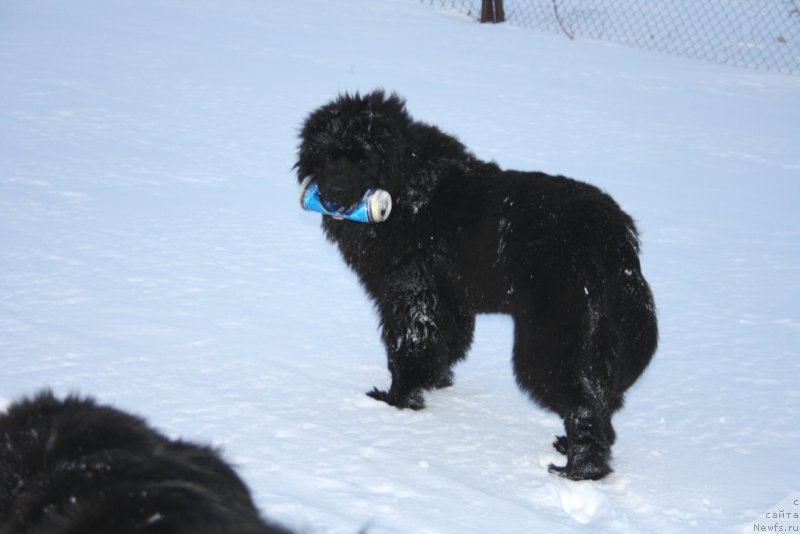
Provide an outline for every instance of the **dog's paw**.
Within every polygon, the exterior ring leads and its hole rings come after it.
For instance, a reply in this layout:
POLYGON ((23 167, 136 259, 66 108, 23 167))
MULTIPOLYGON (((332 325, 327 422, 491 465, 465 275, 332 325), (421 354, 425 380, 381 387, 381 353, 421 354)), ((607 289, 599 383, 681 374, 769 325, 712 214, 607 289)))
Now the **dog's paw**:
POLYGON ((380 401, 388 403, 388 394, 386 391, 378 390, 377 388, 373 388, 373 390, 367 392, 367 396, 380 401))
POLYGON ((454 383, 453 372, 449 369, 434 380, 431 386, 431 389, 441 389, 451 387, 454 383))
POLYGON ((557 466, 553 464, 549 464, 548 471, 567 479, 575 481, 588 480, 600 480, 613 471, 607 464, 600 464, 584 463, 576 467, 568 462, 567 466, 557 466))
POLYGON ((409 408, 413 410, 420 410, 425 408, 425 404, 423 395, 421 390, 415 390, 408 395, 404 400, 401 406, 396 404, 396 406, 405 408, 409 408))
POLYGON ((403 397, 398 396, 391 393, 373 388, 373 390, 367 393, 368 396, 375 399, 386 403, 400 409, 422 410, 425 406, 424 399, 420 390, 416 390, 403 397))

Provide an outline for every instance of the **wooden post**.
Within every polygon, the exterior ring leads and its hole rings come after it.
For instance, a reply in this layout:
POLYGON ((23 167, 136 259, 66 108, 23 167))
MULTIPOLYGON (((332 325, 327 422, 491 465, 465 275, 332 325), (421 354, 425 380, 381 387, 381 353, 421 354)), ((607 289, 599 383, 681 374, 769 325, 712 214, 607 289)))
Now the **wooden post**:
POLYGON ((499 23, 505 21, 505 16, 504 9, 503 0, 495 0, 495 22, 499 23))
POLYGON ((504 22, 505 18, 503 0, 482 0, 481 17, 480 19, 481 23, 489 22, 494 23, 504 22))

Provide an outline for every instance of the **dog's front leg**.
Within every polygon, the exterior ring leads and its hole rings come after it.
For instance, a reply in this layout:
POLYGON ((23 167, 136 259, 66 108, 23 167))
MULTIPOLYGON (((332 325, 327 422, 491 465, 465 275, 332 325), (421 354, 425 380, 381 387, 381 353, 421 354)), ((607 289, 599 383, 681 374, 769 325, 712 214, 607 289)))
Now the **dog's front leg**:
POLYGON ((367 394, 399 408, 423 409, 424 405, 422 390, 451 384, 450 364, 446 341, 448 318, 452 315, 442 302, 432 279, 423 269, 410 267, 392 277, 381 289, 385 292, 377 300, 381 319, 382 337, 386 350, 392 382, 388 392, 375 389, 367 394))

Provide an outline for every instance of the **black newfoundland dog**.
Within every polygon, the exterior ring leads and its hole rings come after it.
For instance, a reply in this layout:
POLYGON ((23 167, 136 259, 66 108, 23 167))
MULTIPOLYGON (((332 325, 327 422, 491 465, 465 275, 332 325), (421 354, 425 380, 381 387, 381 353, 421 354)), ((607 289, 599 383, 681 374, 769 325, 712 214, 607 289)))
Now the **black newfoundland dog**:
POLYGON ((33 398, 15 402, 0 417, 0 533, 5 534, 234 534, 285 534, 289 532, 261 520, 245 484, 214 450, 187 442, 170 440, 149 427, 142 419, 84 398, 72 397, 60 400, 47 391, 33 398))
POLYGON ((346 94, 312 112, 303 125, 296 169, 299 182, 312 175, 324 200, 345 209, 357 202, 369 186, 391 193, 394 208, 385 223, 367 224, 323 216, 322 225, 327 238, 335 243, 377 306, 392 381, 388 391, 373 390, 369 395, 399 408, 423 409, 422 390, 452 385, 452 365, 464 357, 472 341, 476 313, 510 313, 515 323, 513 365, 517 384, 537 402, 562 416, 567 436, 558 437, 553 446, 567 457, 566 467, 549 466, 551 470, 571 479, 599 479, 609 473, 610 450, 615 438, 611 415, 622 406, 624 394, 650 362, 658 341, 654 301, 640 268, 638 235, 633 221, 610 196, 593 186, 561 176, 506 170, 476 158, 455 138, 430 125, 412 120, 399 96, 378 91, 363 96, 346 94))

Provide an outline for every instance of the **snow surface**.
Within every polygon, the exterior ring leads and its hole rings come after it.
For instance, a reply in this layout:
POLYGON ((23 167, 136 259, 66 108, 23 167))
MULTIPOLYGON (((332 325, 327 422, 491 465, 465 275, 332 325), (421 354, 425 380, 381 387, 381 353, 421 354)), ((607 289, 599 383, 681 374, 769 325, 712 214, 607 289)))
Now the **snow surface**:
POLYGON ((754 519, 800 486, 800 95, 800 79, 697 62, 596 42, 577 42, 507 26, 482 26, 461 15, 406 0, 323 1, 29 0, 0 2, 0 403, 49 385, 60 394, 77 390, 141 414, 168 434, 220 445, 246 478, 265 514, 308 532, 352 533, 367 525, 372 533, 665 532, 753 531, 754 519), (297 129, 306 114, 341 91, 368 90, 380 86, 406 96, 412 114, 459 136, 477 155, 508 167, 568 174, 606 188, 637 220, 643 233, 643 265, 660 309, 661 345, 653 363, 616 417, 615 473, 602 482, 572 483, 547 473, 547 463, 560 460, 550 444, 563 429, 557 417, 533 405, 515 386, 510 367, 512 324, 505 316, 480 317, 471 356, 456 371, 456 386, 429 394, 425 411, 398 411, 363 394, 390 382, 371 304, 318 227, 319 216, 299 210, 293 167, 297 129))

